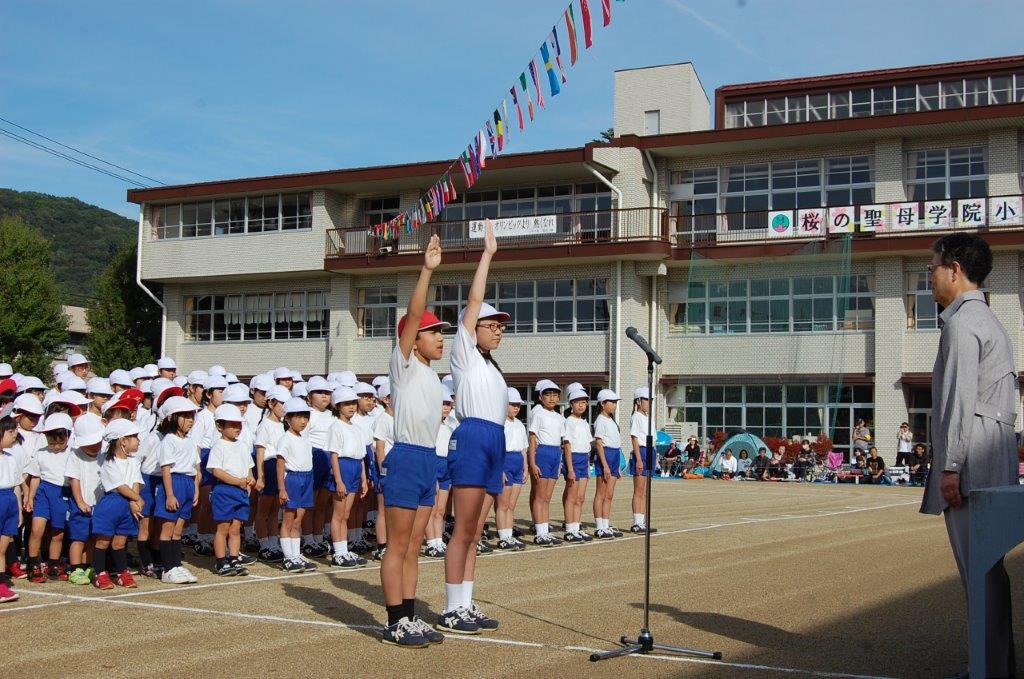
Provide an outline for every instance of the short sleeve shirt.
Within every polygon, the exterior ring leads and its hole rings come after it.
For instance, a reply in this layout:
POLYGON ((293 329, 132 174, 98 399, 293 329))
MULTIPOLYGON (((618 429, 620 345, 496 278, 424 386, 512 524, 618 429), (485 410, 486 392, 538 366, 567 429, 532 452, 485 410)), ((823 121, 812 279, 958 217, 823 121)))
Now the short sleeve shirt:
POLYGON ((529 431, 537 437, 538 445, 549 445, 560 446, 565 432, 565 418, 557 411, 542 409, 535 411, 530 423, 529 431))
POLYGON ((168 434, 162 439, 159 450, 159 463, 161 467, 170 466, 170 472, 195 476, 195 468, 199 461, 199 456, 195 440, 187 437, 183 439, 175 434, 168 434))
POLYGON ((68 455, 66 473, 67 479, 77 479, 80 485, 82 498, 90 507, 95 505, 104 494, 104 490, 100 478, 101 464, 102 458, 98 456, 90 456, 76 448, 68 455))
POLYGON ((141 472, 137 461, 130 457, 122 458, 115 457, 102 461, 100 468, 100 478, 102 486, 105 492, 112 492, 122 486, 133 486, 142 483, 141 472))
POLYGON ((617 423, 611 418, 601 413, 596 419, 594 426, 594 438, 601 440, 604 445, 609 448, 621 448, 621 435, 617 423))
POLYGON ((384 445, 384 456, 387 456, 394 444, 394 420, 393 416, 384 410, 375 420, 373 425, 374 429, 374 437, 375 441, 382 441, 384 445))
POLYGON ((364 441, 364 433, 361 428, 351 423, 346 423, 337 417, 332 424, 327 436, 327 451, 340 457, 360 460, 364 458, 367 453, 364 441))
POLYGON ((213 444, 207 463, 207 469, 219 469, 237 478, 246 478, 254 464, 251 454, 251 448, 241 439, 232 442, 222 438, 213 444))
POLYGON ((312 446, 308 439, 297 435, 287 430, 280 437, 275 446, 277 456, 285 460, 286 471, 301 472, 311 471, 313 466, 312 451, 312 446))
POLYGON ((506 419, 508 399, 507 385, 502 374, 494 364, 486 360, 477 348, 475 332, 469 333, 463 324, 459 321, 450 359, 456 397, 455 412, 460 421, 470 417, 477 418, 500 424, 506 419))
POLYGON ((527 432, 525 426, 520 420, 516 419, 508 420, 507 417, 504 424, 505 434, 505 450, 508 452, 524 452, 528 446, 528 441, 527 432))
POLYGON ((285 432, 283 423, 274 421, 268 418, 264 418, 257 427, 255 439, 255 446, 264 448, 264 460, 273 459, 277 456, 275 445, 280 438, 285 432))
POLYGON ((642 446, 646 445, 646 438, 648 434, 648 416, 639 411, 635 411, 631 417, 630 436, 637 438, 640 445, 642 446))
POLYGON ((565 431, 563 435, 563 440, 569 443, 572 452, 577 454, 590 452, 593 439, 590 424, 581 418, 571 416, 565 419, 565 431))
POLYGON ((393 420, 393 440, 426 447, 433 446, 437 436, 444 393, 438 376, 430 367, 423 363, 411 352, 408 359, 402 354, 400 346, 396 346, 391 357, 389 369, 389 376, 392 392, 393 420))

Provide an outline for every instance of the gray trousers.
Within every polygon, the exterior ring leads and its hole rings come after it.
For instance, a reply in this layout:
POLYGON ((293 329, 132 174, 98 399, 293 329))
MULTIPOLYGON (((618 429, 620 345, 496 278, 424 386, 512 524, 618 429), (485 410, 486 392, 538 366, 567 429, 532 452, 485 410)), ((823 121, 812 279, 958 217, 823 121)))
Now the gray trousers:
MULTIPOLYGON (((1012 624, 1010 580, 1001 559, 987 575, 986 583, 987 597, 987 628, 986 651, 988 677, 1013 677, 1016 671, 1012 624)), ((969 502, 965 497, 960 508, 949 507, 943 512, 950 543, 966 594, 969 557, 969 502)))

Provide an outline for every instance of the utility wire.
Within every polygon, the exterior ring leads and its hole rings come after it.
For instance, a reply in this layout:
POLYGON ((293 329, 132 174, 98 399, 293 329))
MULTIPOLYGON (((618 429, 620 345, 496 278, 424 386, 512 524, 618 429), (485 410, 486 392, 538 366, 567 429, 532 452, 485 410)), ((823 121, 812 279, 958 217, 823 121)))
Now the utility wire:
POLYGON ((0 135, 8 137, 14 140, 50 154, 59 157, 86 168, 99 172, 108 176, 141 188, 147 188, 147 185, 141 183, 135 180, 120 175, 65 154, 4 129, 0 127, 0 135))
POLYGON ((139 177, 160 185, 165 183, 151 177, 141 174, 88 153, 25 127, 4 118, 0 117, 0 121, 4 122, 17 128, 79 154, 139 177))

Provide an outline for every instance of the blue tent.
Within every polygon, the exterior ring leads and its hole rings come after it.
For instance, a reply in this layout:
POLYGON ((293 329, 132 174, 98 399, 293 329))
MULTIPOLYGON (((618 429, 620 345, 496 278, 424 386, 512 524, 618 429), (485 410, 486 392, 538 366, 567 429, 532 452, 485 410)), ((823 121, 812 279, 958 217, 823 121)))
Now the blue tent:
POLYGON ((731 449, 733 453, 734 457, 738 458, 741 451, 746 450, 751 459, 755 458, 759 448, 763 447, 767 450, 767 446, 764 441, 755 435, 745 432, 734 435, 727 440, 723 444, 716 452, 710 463, 711 470, 716 469, 720 458, 726 449, 731 449))

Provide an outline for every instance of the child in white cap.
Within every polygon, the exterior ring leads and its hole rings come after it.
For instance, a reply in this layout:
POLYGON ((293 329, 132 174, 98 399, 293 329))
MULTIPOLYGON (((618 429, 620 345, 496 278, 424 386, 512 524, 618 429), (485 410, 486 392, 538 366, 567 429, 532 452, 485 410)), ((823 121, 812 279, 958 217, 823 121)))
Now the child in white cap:
POLYGON ((142 482, 138 464, 132 457, 139 447, 138 428, 128 419, 119 419, 108 424, 104 431, 103 439, 107 447, 100 471, 101 484, 105 493, 93 509, 92 531, 94 542, 93 554, 94 584, 98 589, 105 590, 113 589, 115 583, 120 587, 133 588, 137 586, 127 566, 127 555, 125 549, 127 538, 136 536, 138 532, 138 520, 142 511, 142 499, 138 492, 142 482), (110 547, 115 576, 112 581, 107 569, 107 551, 110 547))
POLYGON ((73 425, 71 417, 64 413, 55 413, 46 417, 41 430, 45 438, 45 445, 36 450, 26 469, 30 477, 25 510, 33 513, 28 547, 29 581, 43 584, 48 578, 67 581, 68 575, 60 559, 67 519, 69 491, 65 474, 73 425), (40 561, 41 544, 48 527, 50 536, 47 563, 45 569, 40 561))
MULTIPOLYGON (((632 449, 629 465, 629 471, 633 478, 633 496, 632 500, 633 522, 630 531, 634 533, 643 533, 648 530, 645 513, 646 495, 653 472, 652 465, 648 465, 648 451, 646 445, 649 423, 650 394, 647 387, 639 387, 634 391, 633 410, 631 417, 630 434, 632 449)), ((651 459, 656 459, 652 452, 651 459)))
POLYGON ((67 458, 66 475, 69 481, 71 498, 67 532, 70 542, 68 555, 69 569, 68 580, 74 585, 89 585, 94 574, 88 565, 91 555, 87 554, 92 532, 92 510, 104 494, 100 477, 101 453, 104 426, 99 417, 88 413, 78 418, 74 425, 75 446, 67 458))
POLYGON ((243 427, 243 416, 238 407, 227 402, 216 409, 214 416, 220 438, 212 445, 207 466, 215 481, 211 496, 212 515, 217 527, 214 540, 215 572, 222 576, 248 575, 241 553, 241 526, 249 520, 250 511, 249 492, 255 483, 252 471, 254 465, 250 446, 240 438, 243 427))
POLYGON ((610 515, 615 486, 621 474, 622 455, 620 430, 615 416, 620 398, 615 392, 609 389, 602 389, 597 396, 600 413, 594 421, 594 435, 596 451, 595 464, 596 489, 593 508, 596 527, 595 537, 599 539, 608 539, 623 536, 610 522, 610 515))
POLYGON ((506 452, 503 471, 505 486, 498 501, 495 518, 499 539, 497 545, 498 549, 520 551, 525 549, 525 545, 513 535, 515 509, 524 481, 526 463, 525 456, 529 443, 527 431, 523 422, 518 419, 523 403, 521 396, 516 388, 508 387, 508 407, 506 420, 504 424, 506 452))

